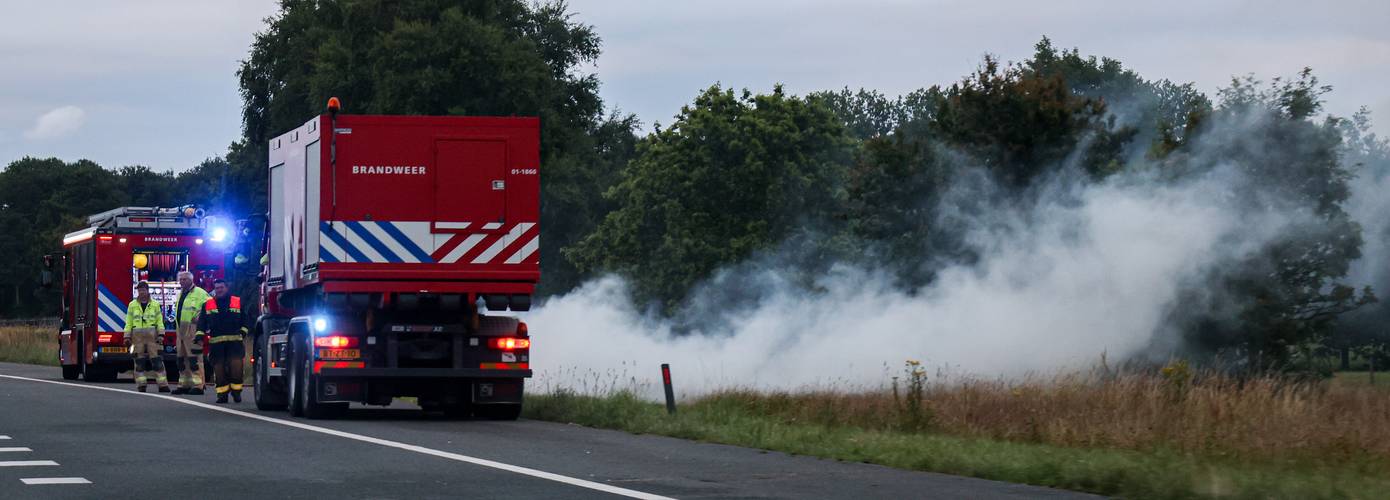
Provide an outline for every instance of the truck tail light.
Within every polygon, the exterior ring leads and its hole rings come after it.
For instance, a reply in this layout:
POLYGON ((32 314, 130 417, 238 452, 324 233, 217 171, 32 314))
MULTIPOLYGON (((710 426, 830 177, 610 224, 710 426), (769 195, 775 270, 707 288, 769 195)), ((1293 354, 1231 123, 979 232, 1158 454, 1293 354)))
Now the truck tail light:
POLYGON ((519 321, 516 331, 516 335, 519 337, 528 337, 529 335, 527 323, 519 321))
POLYGON ((529 349, 531 343, 529 338, 501 337, 489 339, 488 344, 489 348, 508 351, 529 349))
POLYGON ((114 334, 98 334, 98 343, 104 344, 113 343, 114 341, 114 334))
POLYGON ((355 348, 360 340, 356 337, 337 335, 317 337, 314 340, 314 346, 322 348, 355 348))

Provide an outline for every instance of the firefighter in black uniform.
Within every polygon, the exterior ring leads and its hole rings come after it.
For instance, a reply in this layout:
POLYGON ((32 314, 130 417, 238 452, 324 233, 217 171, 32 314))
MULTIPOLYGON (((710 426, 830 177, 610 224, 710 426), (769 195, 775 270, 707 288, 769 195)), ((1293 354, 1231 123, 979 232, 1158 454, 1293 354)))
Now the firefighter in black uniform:
POLYGON ((248 332, 246 315, 243 311, 240 298, 229 293, 227 284, 223 279, 214 280, 214 297, 205 303, 204 310, 198 321, 197 331, 195 337, 207 336, 212 371, 217 393, 217 403, 222 404, 227 402, 229 393, 234 402, 240 403, 243 378, 243 364, 245 356, 244 339, 248 332))

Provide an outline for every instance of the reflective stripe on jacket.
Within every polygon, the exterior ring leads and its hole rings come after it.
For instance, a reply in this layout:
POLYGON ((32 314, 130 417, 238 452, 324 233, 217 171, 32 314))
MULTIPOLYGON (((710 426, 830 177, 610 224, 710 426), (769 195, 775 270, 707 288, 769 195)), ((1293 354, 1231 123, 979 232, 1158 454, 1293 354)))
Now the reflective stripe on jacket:
POLYGON ((197 331, 214 338, 233 335, 245 335, 248 331, 245 313, 242 311, 240 298, 236 296, 229 296, 222 299, 213 298, 206 301, 202 314, 199 318, 197 331))

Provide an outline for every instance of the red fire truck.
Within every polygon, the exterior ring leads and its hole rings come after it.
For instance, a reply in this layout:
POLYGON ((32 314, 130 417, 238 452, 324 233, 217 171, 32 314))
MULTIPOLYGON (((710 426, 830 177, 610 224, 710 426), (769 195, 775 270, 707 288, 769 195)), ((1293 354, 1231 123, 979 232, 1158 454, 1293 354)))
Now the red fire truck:
POLYGON ((325 113, 269 141, 269 217, 248 220, 247 233, 256 235, 266 258, 255 347, 255 400, 260 409, 288 409, 292 414, 317 418, 333 415, 354 402, 386 406, 396 397, 413 396, 426 410, 511 420, 519 415, 525 378, 529 377, 529 337, 525 323, 497 312, 528 310, 539 275, 539 119, 522 117, 337 116, 335 98, 325 113))
POLYGON ((179 288, 176 274, 185 270, 192 272, 197 286, 210 287, 212 281, 224 275, 230 228, 220 224, 215 217, 205 217, 202 209, 189 206, 177 208, 127 207, 114 209, 88 218, 89 227, 66 235, 63 239, 63 252, 47 259, 48 268, 59 267, 63 281, 62 320, 59 336, 59 354, 63 377, 70 380, 80 377, 90 381, 111 381, 118 373, 133 369, 128 340, 124 334, 127 306, 134 297, 134 285, 140 281, 148 281, 153 300, 162 306, 168 328, 163 338, 165 365, 172 379, 176 378, 174 318, 179 288))

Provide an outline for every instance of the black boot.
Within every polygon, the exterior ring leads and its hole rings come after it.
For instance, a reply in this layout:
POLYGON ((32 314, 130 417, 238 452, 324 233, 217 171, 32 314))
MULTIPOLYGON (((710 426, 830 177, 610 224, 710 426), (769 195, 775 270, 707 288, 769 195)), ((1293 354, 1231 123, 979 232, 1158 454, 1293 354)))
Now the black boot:
POLYGON ((180 386, 172 390, 171 394, 175 395, 179 395, 188 394, 190 390, 188 388, 180 386))
POLYGON ((240 391, 232 391, 231 394, 232 398, 235 403, 240 403, 242 402, 242 398, 241 393, 240 391))
POLYGON ((170 388, 166 385, 162 385, 158 387, 158 392, 163 393, 171 393, 170 388))
POLYGON ((216 404, 226 404, 228 401, 228 397, 226 393, 220 393, 217 395, 216 404))
POLYGON ((145 393, 147 390, 147 386, 145 385, 138 385, 137 388, 138 392, 145 393))
POLYGON ((205 394, 203 388, 199 387, 194 388, 190 389, 186 392, 190 395, 195 395, 200 396, 205 394))

